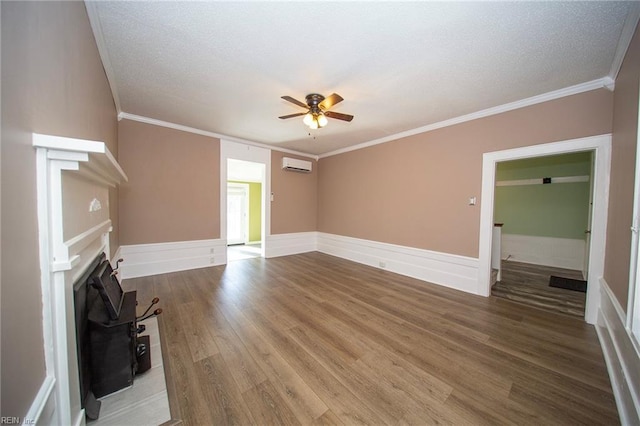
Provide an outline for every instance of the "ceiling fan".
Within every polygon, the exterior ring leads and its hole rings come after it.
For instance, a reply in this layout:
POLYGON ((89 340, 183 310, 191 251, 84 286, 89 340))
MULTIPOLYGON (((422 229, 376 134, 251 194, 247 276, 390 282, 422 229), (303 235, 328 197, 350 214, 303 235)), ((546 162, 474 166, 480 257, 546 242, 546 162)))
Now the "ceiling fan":
POLYGON ((316 129, 321 128, 327 125, 328 121, 327 117, 341 120, 349 122, 355 117, 352 115, 329 111, 330 108, 343 100, 341 96, 335 93, 326 98, 322 95, 313 93, 306 96, 306 104, 289 96, 282 96, 281 98, 306 109, 307 111, 278 117, 281 119, 286 119, 305 115, 303 122, 312 129, 316 129))

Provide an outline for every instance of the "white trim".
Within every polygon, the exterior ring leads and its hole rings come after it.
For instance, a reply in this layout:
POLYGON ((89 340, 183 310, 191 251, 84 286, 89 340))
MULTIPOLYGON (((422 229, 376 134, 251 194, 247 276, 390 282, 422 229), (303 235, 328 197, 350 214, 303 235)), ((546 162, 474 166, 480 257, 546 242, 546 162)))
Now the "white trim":
POLYGON ((557 99, 602 88, 612 89, 614 83, 609 76, 568 87, 505 104, 457 117, 387 136, 318 155, 283 148, 273 145, 260 143, 178 124, 124 112, 118 112, 118 120, 126 119, 201 135, 273 150, 286 153, 294 154, 317 160, 327 157, 357 150, 446 127, 474 120, 557 99))
MULTIPOLYGON (((640 353, 640 265, 639 244, 640 222, 640 149, 640 126, 638 126, 636 138, 636 160, 634 186, 633 210, 631 228, 630 272, 629 275, 629 288, 628 293, 626 326, 629 331, 631 340, 637 352, 640 353)), ((640 123, 640 109, 639 107, 638 116, 636 123, 640 123)))
POLYGON ((139 122, 173 129, 186 132, 219 139, 267 149, 306 157, 318 160, 318 156, 311 154, 279 147, 272 145, 260 143, 230 136, 182 125, 165 121, 137 115, 124 112, 120 112, 118 115, 118 120, 126 119, 139 122))
POLYGON ((25 423, 32 424, 51 424, 55 423, 53 418, 55 411, 55 394, 54 392, 56 379, 52 376, 47 376, 43 382, 25 417, 24 416, 25 423))
POLYGON ((501 259, 505 259, 508 257, 513 261, 532 264, 583 271, 584 266, 585 248, 585 239, 579 239, 532 236, 527 235, 509 234, 503 232, 501 244, 501 259))
POLYGON ((65 244, 68 248, 71 253, 78 253, 104 234, 112 231, 112 225, 111 220, 107 220, 72 238, 65 242, 65 244))
POLYGON ((534 157, 546 155, 594 150, 594 175, 593 180, 594 186, 593 193, 591 247, 589 258, 587 297, 585 313, 585 320, 592 325, 596 322, 600 296, 599 285, 599 278, 604 275, 604 265, 609 189, 610 161, 611 150, 611 135, 609 134, 531 146, 483 154, 481 206, 479 245, 479 271, 477 293, 484 296, 490 296, 491 276, 491 257, 495 186, 495 172, 497 162, 534 157))
POLYGON ((128 178, 104 142, 71 138, 33 133, 32 145, 37 148, 47 149, 47 159, 68 163, 66 167, 70 170, 76 170, 82 175, 97 183, 109 186, 113 186, 128 181, 128 178))
POLYGON ((601 303, 596 328, 609 374, 621 422, 622 425, 640 424, 640 357, 633 347, 628 331, 625 327, 626 318, 622 308, 605 280, 601 277, 600 281, 601 303))
MULTIPOLYGON (((76 173, 85 177, 95 190, 102 191, 128 179, 103 142, 36 134, 32 134, 32 144, 36 150, 36 167, 39 256, 41 274, 43 335, 46 375, 51 379, 46 386, 52 386, 52 396, 48 396, 43 409, 35 408, 34 415, 46 416, 41 423, 58 424, 84 424, 84 413, 80 402, 72 287, 74 282, 99 251, 109 252, 109 234, 112 224, 107 220, 65 241, 63 215, 66 208, 63 197, 63 173, 76 173)), ((90 214, 83 209, 74 214, 90 214)))
POLYGON ((120 279, 140 277, 226 264, 226 241, 221 239, 210 239, 208 240, 201 240, 133 245, 121 245, 117 252, 119 257, 124 259, 120 266, 120 279))
MULTIPOLYGON (((510 180, 497 181, 495 185, 499 187, 504 186, 514 186, 537 185, 545 185, 543 178, 536 178, 532 179, 510 180)), ((589 182, 589 176, 587 175, 585 176, 577 176, 557 177, 551 178, 550 184, 570 183, 574 183, 589 182)))
POLYGON ((354 145, 319 155, 319 158, 323 158, 369 147, 426 132, 494 115, 529 106, 553 100, 601 88, 608 88, 611 83, 610 79, 605 77, 543 94, 486 109, 424 126, 387 136, 367 142, 354 145))
POLYGON ((634 34, 637 25, 640 18, 640 3, 636 2, 632 2, 631 8, 625 19, 612 64, 608 76, 612 81, 616 80, 634 34))
POLYGON ((99 14, 96 9, 98 2, 90 1, 86 1, 85 5, 90 24, 93 32, 99 55, 103 66, 112 95, 117 113, 121 113, 121 104, 119 98, 115 75, 108 53, 108 49, 105 42, 104 35, 99 17, 99 14))
POLYGON ((332 255, 421 280, 470 293, 477 294, 478 284, 478 259, 469 257, 373 241, 319 232, 317 247, 320 252, 332 255))
POLYGON ((270 258, 290 255, 315 251, 317 251, 318 243, 318 233, 314 231, 315 232, 305 232, 271 235, 267 237, 268 247, 265 253, 265 258, 270 258))

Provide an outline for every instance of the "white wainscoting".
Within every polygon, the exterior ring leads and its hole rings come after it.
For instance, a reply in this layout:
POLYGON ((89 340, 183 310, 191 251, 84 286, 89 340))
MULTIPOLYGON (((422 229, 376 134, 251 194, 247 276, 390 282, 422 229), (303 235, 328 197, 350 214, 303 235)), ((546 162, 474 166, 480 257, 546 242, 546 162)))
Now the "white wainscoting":
POLYGON ((301 232, 297 233, 293 233, 270 235, 266 237, 267 242, 265 245, 265 257, 270 258, 309 252, 318 250, 317 249, 318 232, 301 232))
POLYGON ((55 379, 53 376, 47 376, 43 382, 39 391, 24 419, 23 424, 55 424, 54 416, 56 408, 55 405, 55 395, 54 391, 55 379))
POLYGON ((509 255, 511 260, 526 263, 584 271, 585 240, 573 239, 531 236, 502 233, 502 259, 506 259, 509 255))
POLYGON ((640 424, 640 355, 635 349, 625 326, 626 322, 626 315, 605 280, 601 278, 600 283, 601 301, 596 328, 607 366, 621 422, 624 425, 635 425, 640 424))
POLYGON ((318 233, 317 250, 321 252, 411 277, 474 294, 478 294, 478 259, 474 258, 397 245, 324 233, 318 233))
POLYGON ((177 242, 133 245, 124 245, 119 248, 114 259, 123 258, 124 260, 120 265, 120 278, 125 279, 193 269, 225 264, 227 255, 225 241, 220 239, 212 239, 208 240, 201 240, 177 242))
MULTIPOLYGON (((397 245, 319 232, 301 232, 267 236, 265 247, 265 257, 270 258, 317 251, 440 285, 478 295, 478 259, 474 258, 397 245)), ((124 262, 120 264, 120 278, 124 279, 226 264, 226 247, 224 240, 184 241, 183 242, 121 246, 113 259, 124 258, 124 262)))

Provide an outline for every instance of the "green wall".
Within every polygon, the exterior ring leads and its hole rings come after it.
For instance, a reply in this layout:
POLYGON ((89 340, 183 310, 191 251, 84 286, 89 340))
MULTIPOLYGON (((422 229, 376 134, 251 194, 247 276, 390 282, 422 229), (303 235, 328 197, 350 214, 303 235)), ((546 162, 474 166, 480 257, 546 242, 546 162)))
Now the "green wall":
POLYGON ((249 185, 249 242, 256 242, 261 241, 261 227, 262 201, 261 199, 262 187, 261 183, 240 181, 228 181, 231 183, 240 183, 249 185))
MULTIPOLYGON (((587 228, 590 182, 581 182, 577 183, 563 183, 513 186, 496 186, 495 199, 494 222, 504 224, 503 233, 547 237, 582 239, 586 238, 584 232, 587 228)), ((530 179, 547 177, 582 176, 591 174, 591 152, 568 154, 497 163, 496 181, 530 179)))

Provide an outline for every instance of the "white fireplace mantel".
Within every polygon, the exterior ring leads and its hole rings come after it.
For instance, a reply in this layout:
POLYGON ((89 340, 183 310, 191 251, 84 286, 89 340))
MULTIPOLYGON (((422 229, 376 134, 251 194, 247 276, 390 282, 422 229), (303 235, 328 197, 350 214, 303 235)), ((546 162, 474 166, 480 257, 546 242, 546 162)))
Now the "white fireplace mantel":
POLYGON ((81 425, 85 423, 84 411, 81 407, 78 374, 73 297, 73 284, 87 268, 90 262, 103 251, 110 258, 109 233, 112 229, 109 213, 109 189, 129 179, 103 142, 37 134, 33 134, 32 142, 36 150, 37 192, 40 261, 43 302, 43 335, 46 370, 46 378, 26 417, 40 424, 58 424, 81 425))

